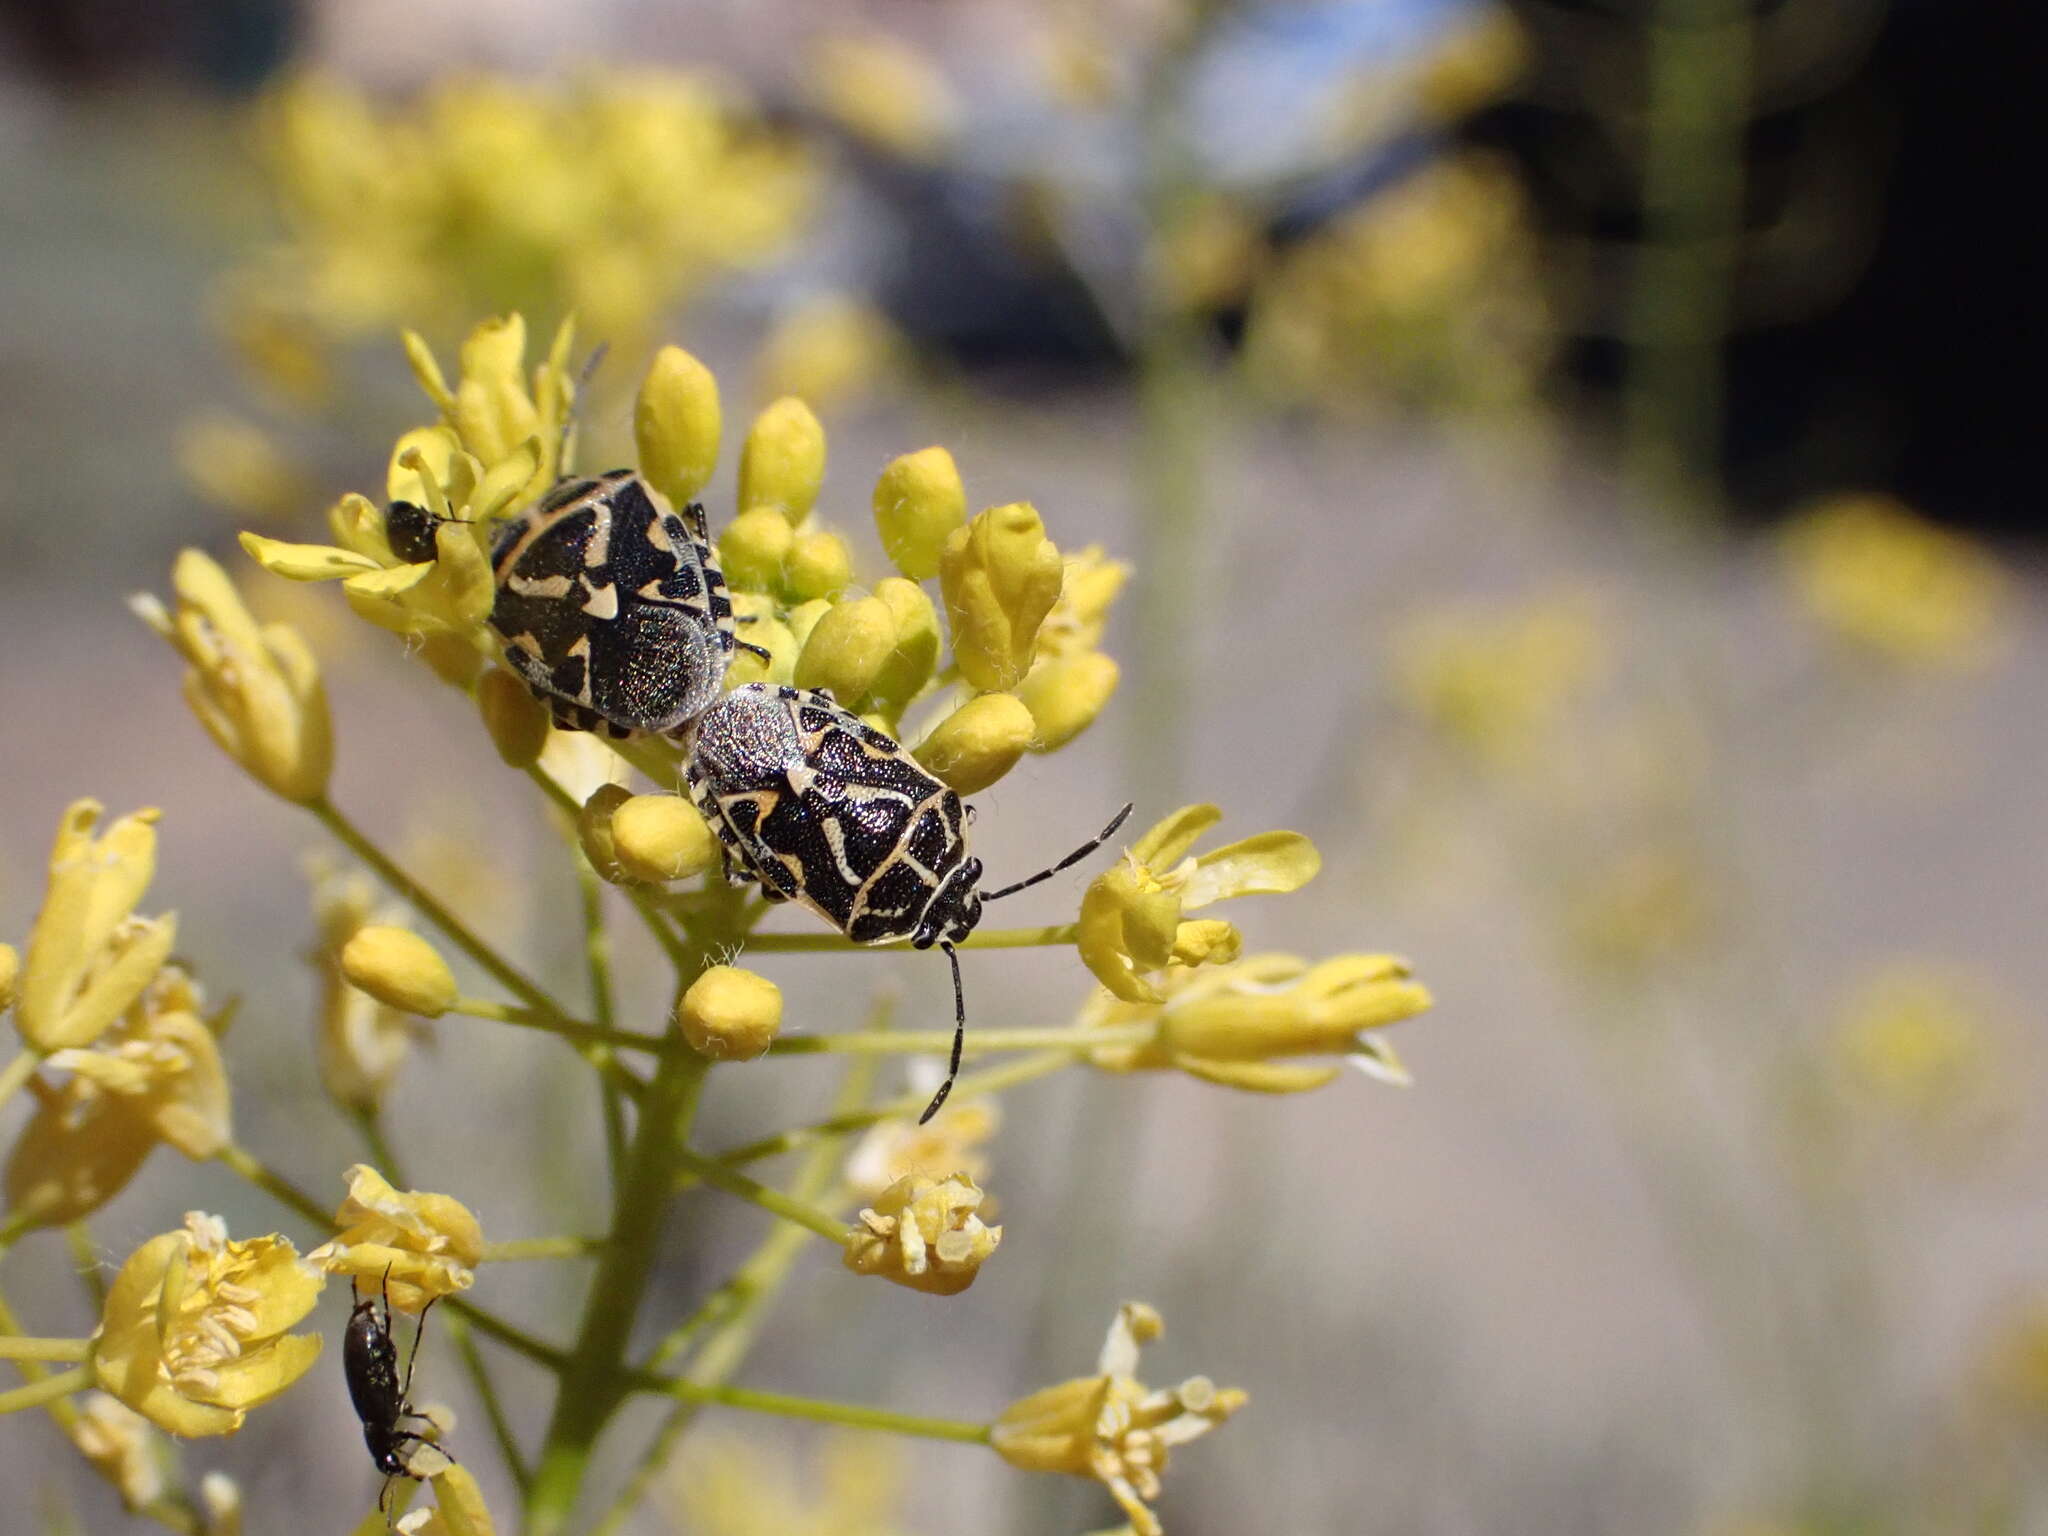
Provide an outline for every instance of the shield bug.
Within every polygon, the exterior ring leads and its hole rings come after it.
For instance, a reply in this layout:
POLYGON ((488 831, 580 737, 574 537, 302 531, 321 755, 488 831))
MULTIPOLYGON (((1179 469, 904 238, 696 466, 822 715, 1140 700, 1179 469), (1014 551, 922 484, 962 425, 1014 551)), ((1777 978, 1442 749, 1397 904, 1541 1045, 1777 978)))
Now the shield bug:
POLYGON ((678 514, 639 475, 621 468, 593 478, 566 479, 496 532, 491 549, 497 589, 489 623, 500 634, 508 662, 566 729, 605 730, 613 735, 678 732, 718 696, 736 642, 732 608, 701 505, 693 503, 678 514))
POLYGON ((386 1475, 377 1506, 384 1511, 393 1482, 401 1477, 419 1481, 423 1474, 412 1470, 411 1459, 421 1446, 430 1446, 444 1456, 449 1454, 426 1436, 403 1427, 407 1419, 431 1427, 432 1421, 415 1412, 408 1397, 430 1300, 422 1307, 402 1381, 397 1368, 397 1351, 392 1334, 387 1267, 379 1297, 356 1296, 345 1332, 343 1354, 344 1374, 354 1410, 361 1423, 365 1442, 377 1468, 386 1475))
POLYGON ((918 950, 938 944, 951 962, 957 1022, 948 1075, 919 1122, 928 1121, 944 1102, 959 1071, 964 1040, 965 1003, 955 945, 976 928, 985 902, 1015 894, 1075 864, 1112 837, 1133 808, 1127 803, 1100 834, 1046 870, 994 891, 981 889, 982 862, 968 852, 969 807, 896 741, 839 706, 828 693, 759 683, 742 685, 712 703, 696 721, 687 766, 692 799, 725 848, 727 874, 735 883, 758 882, 769 899, 800 901, 858 945, 907 940, 918 950))

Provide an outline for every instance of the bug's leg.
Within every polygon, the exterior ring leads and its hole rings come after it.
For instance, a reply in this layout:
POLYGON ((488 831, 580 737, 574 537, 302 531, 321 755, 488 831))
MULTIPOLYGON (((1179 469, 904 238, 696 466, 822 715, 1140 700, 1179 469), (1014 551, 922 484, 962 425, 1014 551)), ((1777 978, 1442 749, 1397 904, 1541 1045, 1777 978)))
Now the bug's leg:
POLYGON ((919 1118, 919 1125, 929 1122, 947 1100, 961 1067, 964 1044, 965 1013, 964 992, 956 951, 951 943, 942 943, 941 947, 946 954, 951 968, 956 1010, 956 1027, 947 1075, 930 1103, 919 1118))
POLYGON ((438 1297, 430 1297, 422 1307, 416 1323, 415 1334, 409 1354, 403 1384, 400 1390, 400 1402, 409 1409, 409 1397, 414 1368, 424 1329, 425 1318, 438 1297))
POLYGON ((735 648, 746 651, 758 657, 765 662, 772 663, 773 659, 771 652, 766 648, 752 642, 741 640, 735 640, 735 648))

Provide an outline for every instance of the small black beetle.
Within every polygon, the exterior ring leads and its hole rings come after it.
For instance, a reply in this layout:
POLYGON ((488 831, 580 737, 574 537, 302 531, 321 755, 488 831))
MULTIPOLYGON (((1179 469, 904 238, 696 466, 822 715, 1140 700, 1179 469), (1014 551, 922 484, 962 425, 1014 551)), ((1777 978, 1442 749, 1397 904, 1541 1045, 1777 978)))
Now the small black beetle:
POLYGON ((378 1500, 379 1511, 385 1510, 392 1483, 401 1476, 419 1482, 423 1475, 410 1469, 410 1455, 422 1445, 429 1445, 446 1457, 449 1453, 426 1436, 400 1427, 408 1419, 431 1425, 431 1421, 414 1411, 408 1396, 430 1299, 421 1309, 403 1380, 398 1377, 396 1348, 392 1337, 388 1265, 383 1280, 380 1311, 378 1298, 357 1295, 346 1327, 343 1352, 345 1377, 355 1413, 361 1422, 365 1443, 378 1469, 387 1475, 378 1500))

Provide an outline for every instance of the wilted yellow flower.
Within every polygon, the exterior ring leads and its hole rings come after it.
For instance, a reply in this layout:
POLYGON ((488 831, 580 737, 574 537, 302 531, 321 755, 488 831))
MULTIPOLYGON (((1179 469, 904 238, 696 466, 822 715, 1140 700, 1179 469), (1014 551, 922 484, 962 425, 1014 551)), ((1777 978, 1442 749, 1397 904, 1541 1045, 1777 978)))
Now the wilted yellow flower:
POLYGON ((1835 1039, 1835 1058, 1855 1089, 1890 1112, 1926 1119, 1953 1118, 1980 1107, 1997 1074, 1997 1064, 1985 1007, 1973 988, 1954 973, 1924 964, 1902 963, 1885 968, 1858 988, 1842 1007, 1835 1039))
POLYGON ((964 796, 976 794, 994 784, 1010 771, 1033 743, 1038 728, 1031 712, 1014 694, 993 692, 976 695, 937 723, 915 749, 916 759, 957 793, 964 796))
POLYGON ((391 924, 400 914, 376 910, 370 881, 361 875, 344 878, 325 870, 315 870, 313 897, 318 937, 310 958, 318 976, 316 1053, 322 1081, 328 1093, 343 1106, 364 1111, 377 1108, 423 1026, 412 1015, 379 1002, 346 982, 340 954, 355 934, 372 921, 391 924))
POLYGON ((955 462, 947 449, 935 446, 897 457, 879 475, 872 497, 873 512, 883 549, 893 564, 909 579, 920 582, 938 574, 948 538, 967 521, 965 490, 955 462))
POLYGON ((495 1536, 495 1527, 474 1477, 467 1469, 451 1460, 446 1467, 434 1471, 429 1477, 436 1501, 434 1507, 410 1511, 395 1523, 395 1529, 405 1536, 495 1536))
POLYGON ((200 550, 186 549, 173 564, 174 613, 153 596, 141 593, 131 600, 134 611, 183 655, 189 664, 183 684, 187 703, 217 744, 265 786, 289 801, 308 805, 323 798, 333 760, 333 741, 326 697, 317 662, 295 629, 279 622, 258 626, 226 573, 200 550))
POLYGON ((709 966, 685 992, 676 1012, 684 1037, 696 1051, 718 1061, 754 1060, 765 1052, 779 1031, 783 1008, 781 992, 772 981, 753 972, 729 965, 709 966))
POLYGON ((93 836, 103 809, 96 800, 73 801, 61 818, 49 861, 46 895, 28 939, 18 981, 10 973, 8 990, 18 999, 17 1025, 25 1041, 42 1052, 91 1043, 140 997, 169 955, 175 935, 175 918, 137 919, 132 910, 154 876, 158 811, 146 808, 118 819, 97 837, 93 836))
POLYGON ((104 1392, 92 1391, 80 1396, 77 1413, 69 1427, 70 1436, 91 1465, 119 1492, 125 1509, 132 1513, 157 1501, 166 1491, 164 1462, 167 1452, 147 1419, 104 1392))
POLYGON ((1038 630, 1060 596, 1064 566, 1035 509, 1023 502, 987 509, 947 538, 940 564, 941 587, 951 632, 955 660, 963 677, 978 690, 1009 690, 1022 681, 1034 660, 1038 630))
POLYGON ((88 1047, 68 1047, 49 1056, 48 1066, 73 1074, 62 1088, 41 1092, 39 1105, 9 1157, 4 1181, 12 1217, 41 1226, 64 1224, 91 1212, 121 1190, 158 1142, 166 1142, 197 1161, 210 1158, 232 1139, 229 1087, 212 1028, 202 1014, 198 991, 178 967, 165 967, 117 1025, 88 1047))
POLYGON ((287 1389, 312 1366, 323 1343, 319 1335, 286 1332, 312 1310, 326 1277, 298 1257, 291 1243, 279 1235, 232 1242, 219 1218, 191 1212, 183 1230, 155 1237, 131 1254, 109 1289, 92 1363, 99 1386, 161 1428, 180 1436, 221 1435, 238 1430, 248 1411, 287 1389))
POLYGON ((1494 609, 1463 602, 1427 611, 1404 625, 1393 641, 1392 682, 1400 702, 1448 742, 1492 766, 1510 766, 1524 758, 1594 679, 1605 660, 1606 637, 1591 604, 1579 593, 1567 593, 1494 609))
POLYGON ((1194 1377, 1171 1389, 1149 1389, 1136 1379, 1140 1346, 1160 1336, 1164 1326, 1157 1312, 1141 1303, 1126 1303, 1112 1324, 1093 1377, 1072 1379, 1011 1403, 992 1427, 991 1444, 1006 1461, 1025 1470, 1058 1472, 1099 1481, 1107 1488, 1140 1536, 1163 1536, 1163 1527, 1147 1504, 1161 1496, 1160 1478, 1173 1448, 1204 1435, 1234 1414, 1248 1400, 1244 1391, 1216 1387, 1207 1377, 1194 1377))
POLYGON ((1813 616, 1845 640, 1897 663, 1930 665, 1968 665, 1986 658, 2005 604, 2007 581, 1995 561, 1974 542, 1931 524, 1891 497, 1853 494, 1827 498, 1804 512, 1784 529, 1782 546, 1788 570, 1799 596, 1813 616))
POLYGON ((365 1290, 385 1288, 387 1272, 391 1306, 415 1314, 431 1301, 467 1288, 474 1282, 474 1267, 482 1257, 483 1236, 477 1220, 466 1207, 448 1195, 397 1191, 372 1168, 358 1163, 346 1172, 350 1192, 334 1216, 339 1235, 309 1253, 306 1261, 331 1273, 348 1275, 365 1290))
POLYGON ((1210 970, 1172 972, 1164 1004, 1123 1002, 1105 992, 1096 993, 1079 1021, 1084 1028, 1156 1020, 1157 1034, 1141 1045, 1104 1047, 1090 1054, 1094 1065, 1110 1071, 1174 1068, 1209 1082, 1255 1092, 1284 1093, 1317 1088, 1335 1079, 1341 1067, 1297 1064, 1287 1058, 1336 1055, 1374 1077, 1404 1084, 1408 1079, 1395 1054, 1371 1032, 1422 1012, 1432 1004, 1428 990, 1411 980, 1407 963, 1386 955, 1351 954, 1315 963, 1284 954, 1264 954, 1210 970))
POLYGON ((971 1286, 983 1262, 999 1244, 1003 1228, 985 1226, 978 1214, 985 1196, 972 1179, 958 1173, 942 1179, 920 1174, 902 1177, 862 1212, 846 1236, 845 1266, 859 1274, 876 1275, 929 1294, 954 1295, 971 1286))
MULTIPOLYGON (((1082 899, 1077 945, 1080 956, 1104 987, 1123 1001, 1158 1003, 1166 996, 1147 978, 1174 963, 1184 914, 1236 895, 1289 893, 1310 881, 1320 869, 1320 855, 1308 838, 1288 830, 1263 833, 1194 857, 1189 854, 1195 842, 1222 818, 1218 807, 1198 804, 1182 808, 1147 831, 1128 851, 1123 861, 1092 881, 1082 899)), ((1217 950, 1214 934, 1198 935, 1202 952, 1217 950)))
POLYGON ((990 1172, 986 1146, 1001 1125, 1001 1104, 995 1098, 954 1098, 928 1122, 919 1123, 909 1118, 888 1119, 870 1128, 848 1156, 844 1169, 844 1181, 858 1198, 874 1200, 904 1177, 920 1174, 940 1179, 955 1171, 979 1184, 990 1172))

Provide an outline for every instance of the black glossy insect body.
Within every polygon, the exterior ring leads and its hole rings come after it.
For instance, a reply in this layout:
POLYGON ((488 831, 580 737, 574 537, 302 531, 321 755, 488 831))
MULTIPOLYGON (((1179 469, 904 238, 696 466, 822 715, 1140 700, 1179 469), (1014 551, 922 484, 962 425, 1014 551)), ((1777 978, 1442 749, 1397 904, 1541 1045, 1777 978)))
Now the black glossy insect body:
POLYGON ((676 512, 639 475, 621 468, 593 478, 563 479, 540 501, 508 521, 492 539, 496 592, 490 623, 503 640, 506 659, 565 729, 603 730, 613 736, 680 731, 719 694, 735 642, 733 610, 700 504, 676 512))
POLYGON ((448 519, 414 503, 400 500, 390 503, 385 511, 385 534, 392 551, 400 560, 413 564, 430 562, 437 559, 436 530, 439 524, 448 519))
POLYGON ((393 1480, 402 1477, 418 1481, 422 1475, 411 1469, 411 1454, 423 1445, 436 1445, 425 1436, 403 1427, 404 1422, 431 1423, 413 1410, 408 1396, 430 1299, 422 1309, 402 1379, 397 1369, 397 1349, 392 1336, 387 1269, 380 1298, 357 1296, 345 1331, 343 1355, 344 1372, 354 1411, 361 1422, 365 1443, 378 1470, 386 1475, 379 1497, 379 1509, 384 1509, 393 1480))
POLYGON ((1015 893, 1071 866, 1112 837, 1132 809, 1127 803, 1102 833, 1044 872, 992 892, 981 889, 982 865, 967 849, 968 812, 957 794, 923 767, 897 741, 859 720, 824 692, 748 683, 712 702, 696 721, 687 768, 692 798, 725 847, 727 876, 736 883, 758 882, 770 900, 798 900, 858 944, 877 944, 906 939, 917 949, 941 946, 952 964, 957 1028, 948 1077, 921 1119, 929 1119, 944 1101, 959 1068, 964 1037, 964 996, 954 946, 979 924, 984 902, 1015 893))

